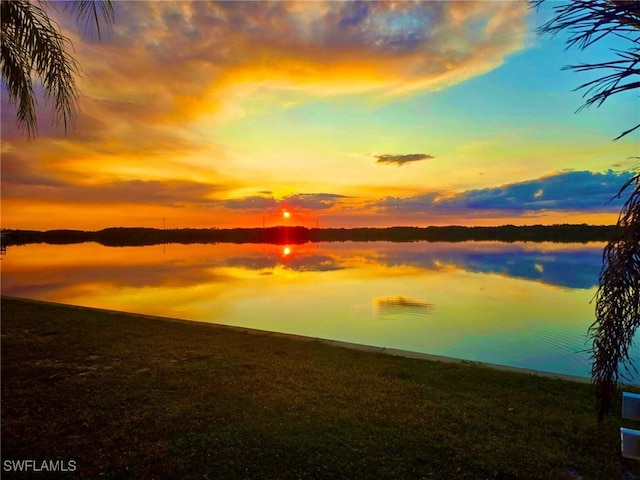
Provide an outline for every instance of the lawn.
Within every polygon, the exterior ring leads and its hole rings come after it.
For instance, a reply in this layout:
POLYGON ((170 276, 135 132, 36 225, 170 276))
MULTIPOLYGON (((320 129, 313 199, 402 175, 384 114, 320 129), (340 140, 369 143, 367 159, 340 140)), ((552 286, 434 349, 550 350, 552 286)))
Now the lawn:
POLYGON ((619 441, 620 410, 599 425, 594 414, 594 398, 590 384, 493 369, 470 364, 418 360, 335 347, 319 341, 304 341, 213 325, 160 319, 5 298, 1 301, 2 444, 3 478, 21 478, 5 469, 7 460, 59 460, 75 466, 73 478, 343 479, 550 479, 620 479, 622 470, 619 441))

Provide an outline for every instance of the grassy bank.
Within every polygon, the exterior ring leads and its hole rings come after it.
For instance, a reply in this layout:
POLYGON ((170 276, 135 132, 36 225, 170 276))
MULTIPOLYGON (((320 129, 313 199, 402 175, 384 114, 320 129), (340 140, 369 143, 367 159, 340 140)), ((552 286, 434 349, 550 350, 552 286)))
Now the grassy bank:
POLYGON ((2 298, 2 459, 73 460, 77 465, 74 477, 93 478, 332 479, 573 479, 620 479, 619 414, 599 426, 596 421, 590 385, 461 364, 422 361, 338 348, 312 341, 308 342, 255 334, 204 324, 166 321, 2 298))

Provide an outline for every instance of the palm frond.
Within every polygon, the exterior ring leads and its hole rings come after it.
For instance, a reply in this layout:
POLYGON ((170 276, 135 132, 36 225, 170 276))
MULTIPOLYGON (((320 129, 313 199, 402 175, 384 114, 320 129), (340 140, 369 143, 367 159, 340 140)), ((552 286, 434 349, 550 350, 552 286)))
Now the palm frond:
MULTIPOLYGON (((588 71, 606 71, 611 73, 581 85, 575 90, 585 90, 586 102, 577 110, 594 105, 599 106, 614 94, 635 89, 640 86, 640 82, 634 80, 640 71, 640 1, 634 0, 571 0, 570 2, 555 4, 553 8, 555 16, 537 29, 538 33, 554 35, 562 31, 568 31, 567 48, 576 47, 584 49, 610 35, 629 42, 630 46, 627 51, 613 50, 618 60, 591 64, 569 65, 563 68, 581 72, 588 71)), ((640 127, 639 125, 625 131, 613 140, 621 138, 640 127)), ((539 7, 547 0, 535 0, 531 2, 534 7, 539 7)))
POLYGON ((114 20, 115 16, 115 11, 112 1, 108 0, 75 0, 65 4, 65 10, 75 16, 80 24, 84 25, 85 31, 88 31, 92 26, 95 27, 98 38, 101 38, 101 32, 100 28, 101 22, 101 18, 104 22, 106 27, 109 28, 114 20))
MULTIPOLYGON (((76 115, 78 95, 75 78, 79 71, 79 66, 71 54, 73 47, 69 39, 62 35, 59 27, 48 15, 45 10, 48 2, 41 0, 33 3, 27 0, 0 1, 2 80, 8 90, 10 103, 17 105, 17 125, 30 139, 37 135, 36 101, 34 92, 32 75, 38 77, 42 83, 46 100, 53 103, 54 124, 62 123, 66 132, 73 123, 76 115)), ((76 17, 78 21, 88 27, 95 24, 99 38, 101 18, 109 28, 114 18, 114 4, 109 0, 76 0, 65 4, 65 9, 76 17)))
POLYGON ((636 129, 640 128, 640 123, 635 126, 623 132, 618 136, 615 138, 613 139, 616 140, 617 140, 630 133, 636 130, 636 129))
POLYGON ((616 197, 620 197, 625 190, 633 185, 633 191, 623 207, 617 223, 620 228, 620 236, 607 244, 603 252, 603 266, 600 276, 600 286, 596 295, 596 319, 589 329, 590 336, 593 341, 591 350, 592 366, 592 381, 596 390, 598 416, 600 420, 610 411, 615 391, 620 380, 626 378, 620 371, 621 364, 628 373, 636 370, 629 357, 629 350, 633 343, 633 339, 640 322, 640 173, 634 176, 622 186, 616 197))
POLYGON ((10 101, 17 105, 19 125, 26 131, 28 137, 32 138, 37 132, 36 104, 31 77, 32 71, 41 80, 44 90, 45 98, 53 103, 54 123, 63 123, 65 132, 75 119, 78 92, 75 80, 78 69, 77 63, 67 51, 71 46, 70 41, 60 33, 58 25, 53 22, 41 6, 25 0, 1 1, 2 31, 2 79, 8 88, 10 101))
MULTIPOLYGON (((588 331, 591 341, 592 381, 595 386, 599 421, 610 411, 615 390, 625 375, 619 371, 622 366, 627 373, 636 369, 629 358, 629 350, 640 321, 640 172, 622 186, 615 198, 619 198, 628 188, 633 187, 632 193, 624 204, 618 219, 619 236, 608 243, 603 251, 603 265, 599 279, 599 288, 596 294, 596 318, 588 331)), ((593 71, 607 72, 600 77, 582 84, 575 90, 584 90, 585 104, 577 110, 593 105, 600 106, 611 96, 640 88, 638 77, 640 73, 640 0, 572 0, 552 6, 556 16, 538 28, 538 33, 554 35, 563 31, 568 32, 567 48, 576 46, 582 50, 610 35, 630 43, 627 50, 612 50, 616 59, 605 62, 565 66, 578 72, 593 71)), ((619 139, 640 128, 638 124, 620 133, 614 140, 619 139)), ((547 0, 534 0, 530 3, 536 8, 547 0)))
MULTIPOLYGON (((572 0, 568 2, 558 3, 553 6, 555 17, 536 29, 539 34, 549 34, 553 35, 566 30, 570 35, 567 41, 567 49, 576 46, 583 49, 597 42, 607 35, 619 35, 623 33, 637 33, 640 28, 640 2, 633 0, 612 1, 608 0, 572 0)), ((546 0, 532 0, 532 5, 536 8, 540 7, 546 0)), ((625 40, 630 38, 624 36, 625 40)))
POLYGON ((1 71, 2 79, 8 90, 10 103, 17 105, 17 120, 18 128, 26 132, 28 138, 36 137, 37 133, 37 123, 35 98, 30 73, 30 64, 29 59, 24 57, 16 46, 14 40, 11 36, 3 36, 2 40, 1 49, 2 67, 1 71))

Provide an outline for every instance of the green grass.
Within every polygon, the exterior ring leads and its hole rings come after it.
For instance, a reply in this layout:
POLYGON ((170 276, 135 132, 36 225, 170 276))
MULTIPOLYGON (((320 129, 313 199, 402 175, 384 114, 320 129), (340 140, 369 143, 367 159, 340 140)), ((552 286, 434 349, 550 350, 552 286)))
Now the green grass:
POLYGON ((340 479, 572 479, 571 470, 586 479, 620 479, 622 469, 619 451, 619 411, 599 426, 595 420, 593 396, 590 385, 463 364, 422 361, 333 347, 317 341, 308 342, 197 323, 179 322, 2 298, 2 459, 76 460, 78 478, 340 479))

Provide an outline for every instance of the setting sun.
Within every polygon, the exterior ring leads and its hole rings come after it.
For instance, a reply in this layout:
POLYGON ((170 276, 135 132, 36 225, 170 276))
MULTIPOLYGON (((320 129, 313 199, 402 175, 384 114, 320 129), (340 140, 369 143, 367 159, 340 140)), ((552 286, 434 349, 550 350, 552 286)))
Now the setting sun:
MULTIPOLYGON (((95 231, 111 227, 232 228, 299 226, 324 228, 461 225, 484 226, 579 223, 615 225, 622 202, 608 202, 632 175, 640 129, 611 143, 611 139, 636 124, 638 113, 636 97, 608 98, 601 112, 587 111, 571 115, 586 99, 572 89, 584 83, 580 75, 561 70, 563 66, 602 61, 588 50, 561 48, 562 41, 537 34, 533 26, 545 24, 553 14, 553 1, 532 10, 526 2, 480 1, 465 10, 460 2, 278 2, 278 9, 261 0, 246 6, 238 2, 176 0, 159 2, 112 2, 118 26, 98 41, 54 8, 47 10, 74 42, 74 57, 87 75, 78 79, 80 110, 67 137, 62 126, 40 129, 37 142, 26 141, 16 123, 18 110, 4 83, 2 89, 1 183, 3 228, 33 230, 73 229, 95 231)), ((628 39, 608 35, 607 48, 626 51, 628 39)), ((47 106, 38 105, 40 119, 47 106)))

